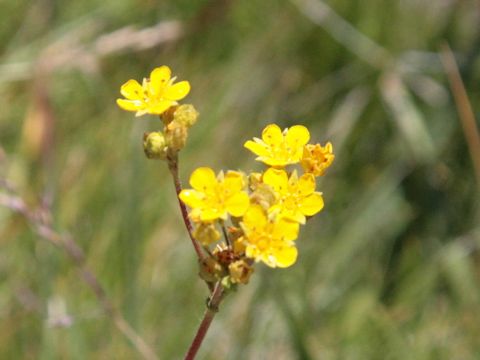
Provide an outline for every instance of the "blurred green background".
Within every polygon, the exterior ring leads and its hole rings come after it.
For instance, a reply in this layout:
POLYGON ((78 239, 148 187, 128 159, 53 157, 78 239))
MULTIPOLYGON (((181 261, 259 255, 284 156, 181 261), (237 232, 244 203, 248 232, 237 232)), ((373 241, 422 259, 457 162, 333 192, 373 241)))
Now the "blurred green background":
MULTIPOLYGON (((53 227, 72 236, 87 253, 87 261, 127 320, 155 350, 160 359, 178 359, 184 355, 203 313, 207 290, 197 276, 195 256, 183 226, 166 164, 145 159, 141 146, 142 132, 160 128, 155 117, 136 118, 115 106, 121 84, 131 78, 140 79, 161 64, 169 65, 180 80, 189 79, 193 89, 187 99, 201 112, 200 120, 191 131, 187 148, 181 153, 181 175, 184 182, 195 167, 253 170, 263 168, 242 145, 273 121, 284 127, 299 123, 309 126, 314 141, 332 141, 336 155, 335 163, 319 185, 327 203, 323 212, 303 227, 298 243, 300 256, 294 267, 280 271, 260 265, 250 283, 224 301, 198 357, 210 359, 480 359, 480 256, 479 194, 472 159, 480 155, 469 151, 438 51, 446 41, 455 53, 474 111, 480 110, 480 5, 479 1, 428 0, 218 0, 14 1, 0 0, 0 172, 33 207, 42 202, 51 208, 53 227)), ((19 214, 0 208, 0 359, 135 359, 141 357, 111 322, 64 252, 38 237, 19 214)))

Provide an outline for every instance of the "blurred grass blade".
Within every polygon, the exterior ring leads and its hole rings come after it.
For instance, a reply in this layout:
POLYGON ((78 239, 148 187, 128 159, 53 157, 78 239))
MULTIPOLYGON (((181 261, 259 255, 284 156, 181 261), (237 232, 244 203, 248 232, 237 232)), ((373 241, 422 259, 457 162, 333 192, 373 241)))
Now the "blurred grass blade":
POLYGON ((390 72, 385 74, 381 80, 380 87, 380 91, 387 106, 391 112, 402 137, 403 137, 410 150, 413 157, 419 163, 429 162, 433 161, 436 153, 434 143, 421 113, 415 105, 402 80, 398 74, 390 72))
POLYGON ((367 87, 359 86, 350 91, 334 111, 331 117, 330 123, 325 137, 331 140, 334 145, 336 156, 341 152, 345 141, 352 132, 354 127, 362 115, 371 98, 371 93, 367 87))

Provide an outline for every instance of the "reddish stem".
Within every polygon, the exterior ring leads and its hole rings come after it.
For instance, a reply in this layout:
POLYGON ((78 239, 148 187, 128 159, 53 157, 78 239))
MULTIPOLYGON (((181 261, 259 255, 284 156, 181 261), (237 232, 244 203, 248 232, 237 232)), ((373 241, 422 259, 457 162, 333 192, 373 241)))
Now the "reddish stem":
POLYGON ((202 250, 200 245, 193 236, 193 227, 190 220, 188 216, 188 212, 184 203, 180 200, 179 195, 182 190, 182 188, 178 173, 178 158, 176 155, 173 157, 168 159, 168 166, 173 178, 178 201, 181 211, 183 220, 190 238, 195 251, 199 260, 202 261, 205 259, 205 255, 202 250))
POLYGON ((210 326, 215 315, 218 311, 218 307, 223 298, 224 293, 223 288, 220 282, 217 282, 214 289, 212 294, 207 304, 207 308, 201 323, 185 357, 184 360, 194 360, 197 353, 201 345, 210 326))

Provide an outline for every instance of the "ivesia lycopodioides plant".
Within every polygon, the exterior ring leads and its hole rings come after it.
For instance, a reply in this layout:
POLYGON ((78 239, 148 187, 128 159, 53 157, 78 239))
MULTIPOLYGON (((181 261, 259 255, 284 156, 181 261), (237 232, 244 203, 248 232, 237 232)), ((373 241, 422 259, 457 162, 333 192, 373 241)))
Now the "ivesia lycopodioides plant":
POLYGON ((190 128, 195 124, 199 115, 193 105, 178 103, 190 92, 190 84, 186 81, 176 82, 169 67, 161 66, 152 71, 149 78, 144 78, 141 84, 135 80, 127 81, 120 90, 125 99, 118 99, 117 104, 124 110, 135 112, 137 117, 146 114, 158 115, 163 124, 163 130, 145 134, 143 143, 146 156, 150 159, 158 159, 166 161, 173 178, 184 222, 198 258, 200 267, 199 275, 208 285, 210 292, 205 315, 185 358, 193 360, 224 296, 241 284, 247 284, 254 270, 255 263, 262 262, 272 268, 285 268, 295 264, 298 254, 296 246, 300 225, 305 225, 307 219, 320 212, 324 206, 322 194, 316 190, 316 177, 323 176, 334 159, 332 144, 310 144, 310 134, 306 126, 296 125, 283 130, 276 124, 266 125, 261 137, 246 141, 244 146, 257 156, 256 160, 264 163, 268 167, 262 172, 246 173, 232 170, 216 172, 208 167, 199 167, 192 172, 189 183, 192 188, 182 189, 178 174, 178 153, 185 146, 190 128))

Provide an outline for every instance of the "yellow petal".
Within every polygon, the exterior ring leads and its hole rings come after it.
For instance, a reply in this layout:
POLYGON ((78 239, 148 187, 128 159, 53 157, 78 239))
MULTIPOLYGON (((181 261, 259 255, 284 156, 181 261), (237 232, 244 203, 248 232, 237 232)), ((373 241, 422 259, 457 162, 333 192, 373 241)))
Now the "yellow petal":
POLYGON ((264 212, 262 207, 258 205, 251 205, 243 216, 243 223, 247 230, 251 230, 255 228, 262 229, 266 226, 267 222, 267 218, 264 212))
POLYGON ((187 189, 185 189, 180 192, 179 197, 181 201, 191 208, 197 208, 203 206, 203 201, 204 197, 203 193, 199 192, 195 190, 187 189))
POLYGON ((227 216, 227 212, 222 209, 220 209, 209 207, 202 209, 202 212, 200 216, 200 220, 206 222, 212 221, 221 218, 225 220, 226 220, 227 216))
POLYGON ((295 125, 288 129, 288 131, 285 137, 285 140, 287 144, 291 147, 296 149, 297 148, 301 147, 303 152, 303 146, 309 142, 310 138, 310 134, 308 130, 305 126, 299 125, 295 125))
POLYGON ((262 133, 262 138, 265 143, 271 145, 277 145, 283 142, 283 135, 281 130, 278 125, 274 124, 271 124, 266 126, 262 133))
POLYGON ((298 252, 295 246, 283 246, 277 249, 273 254, 276 260, 276 265, 281 268, 285 268, 290 266, 294 264, 295 263, 297 258, 298 252))
POLYGON ((228 198, 225 203, 225 206, 227 210, 232 216, 239 217, 243 215, 245 213, 249 206, 249 198, 246 192, 240 192, 228 198))
POLYGON ((258 258, 259 253, 255 245, 248 244, 248 240, 247 240, 245 248, 245 253, 246 257, 253 259, 255 259, 256 261, 260 260, 258 258))
POLYGON ((124 110, 129 111, 136 111, 140 110, 144 108, 144 104, 141 102, 137 100, 133 100, 117 99, 116 101, 118 106, 124 110))
POLYGON ((311 194, 315 191, 316 184, 314 175, 309 173, 307 173, 302 175, 298 182, 298 190, 302 196, 307 196, 311 194))
POLYGON ((318 192, 316 192, 312 194, 303 199, 300 209, 303 214, 307 216, 311 216, 319 212, 324 207, 324 203, 322 195, 318 192))
POLYGON ((244 147, 251 151, 255 154, 259 156, 266 156, 268 155, 268 151, 265 145, 260 143, 255 142, 250 140, 249 140, 244 143, 244 147))
POLYGON ((289 221, 285 219, 280 219, 275 225, 273 233, 273 236, 276 237, 281 238, 288 241, 292 241, 296 239, 297 239, 299 231, 299 223, 297 222, 289 221))
POLYGON ((211 168, 205 167, 200 167, 195 170, 191 175, 190 180, 190 185, 196 190, 202 192, 209 192, 214 191, 217 184, 217 180, 214 172, 211 168))
POLYGON ((178 100, 182 99, 187 96, 190 91, 190 85, 188 81, 181 81, 171 86, 166 89, 162 96, 167 99, 172 100, 178 100))
POLYGON ((163 113, 172 106, 177 104, 176 103, 176 102, 169 100, 162 100, 148 106, 147 111, 151 114, 161 115, 163 113))
POLYGON ((267 165, 277 168, 282 168, 289 164, 293 163, 292 162, 284 159, 278 158, 271 156, 268 156, 264 157, 259 157, 255 160, 259 160, 263 162, 267 165))
POLYGON ((151 72, 150 77, 150 91, 154 94, 158 94, 168 83, 170 79, 171 75, 171 71, 169 67, 167 66, 162 66, 157 68, 156 68, 151 72))
POLYGON ((135 80, 128 80, 127 82, 122 85, 120 91, 121 93, 126 99, 131 100, 143 100, 144 96, 144 91, 141 85, 135 80))
POLYGON ((287 173, 283 170, 273 168, 269 168, 263 175, 263 182, 268 185, 272 187, 275 191, 281 194, 285 193, 288 189, 288 178, 287 173))
POLYGON ((223 185, 226 190, 230 193, 236 193, 242 190, 245 186, 246 185, 244 176, 240 172, 232 171, 228 171, 224 178, 223 185))
POLYGON ((279 213, 282 218, 283 216, 286 221, 295 222, 304 225, 306 222, 306 218, 305 216, 299 208, 298 208, 288 210, 284 209, 285 210, 279 213))

